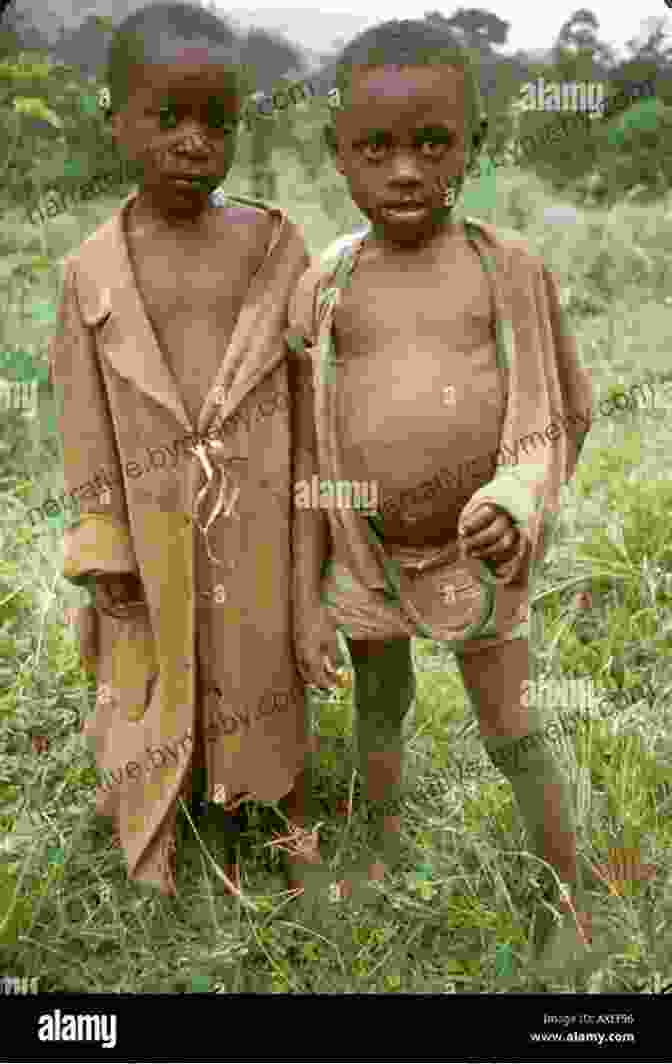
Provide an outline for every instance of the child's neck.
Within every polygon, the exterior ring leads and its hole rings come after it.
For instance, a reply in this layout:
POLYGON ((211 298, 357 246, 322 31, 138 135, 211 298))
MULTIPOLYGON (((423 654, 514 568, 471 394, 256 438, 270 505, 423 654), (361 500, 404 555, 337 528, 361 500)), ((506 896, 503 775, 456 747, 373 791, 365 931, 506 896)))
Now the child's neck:
POLYGON ((378 232, 374 226, 368 232, 364 242, 369 246, 377 248, 386 255, 393 255, 398 254, 402 257, 421 252, 452 238, 459 237, 464 230, 462 221, 456 221, 451 217, 440 222, 417 239, 412 242, 398 242, 387 239, 382 231, 378 232))
POLYGON ((188 236, 201 234, 205 232, 210 221, 210 202, 208 197, 194 209, 172 210, 156 200, 150 193, 141 190, 132 204, 129 216, 129 225, 134 229, 148 224, 156 233, 160 231, 178 233, 188 236))

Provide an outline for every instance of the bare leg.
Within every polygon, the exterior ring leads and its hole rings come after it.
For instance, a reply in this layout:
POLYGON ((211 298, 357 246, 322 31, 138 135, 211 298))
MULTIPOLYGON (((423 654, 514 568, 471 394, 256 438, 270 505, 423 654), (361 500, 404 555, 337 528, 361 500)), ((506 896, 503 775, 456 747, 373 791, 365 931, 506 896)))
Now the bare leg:
MULTIPOLYGON (((403 720, 411 705, 415 694, 415 683, 409 638, 389 641, 369 640, 351 641, 349 647, 355 674, 355 696, 357 739, 359 766, 374 839, 375 859, 369 864, 368 875, 369 880, 383 880, 387 866, 381 856, 393 860, 398 850, 401 830, 399 807, 403 778, 403 720)), ((346 880, 341 883, 341 892, 345 897, 352 893, 352 884, 346 880)))
MULTIPOLYGON (((464 683, 478 716, 482 737, 496 765, 497 744, 511 747, 511 742, 536 731, 538 726, 530 712, 521 702, 522 683, 529 680, 529 649, 527 639, 521 638, 471 654, 459 655, 457 661, 464 683)), ((547 772, 542 779, 532 771, 506 769, 535 850, 553 867, 561 881, 575 891, 578 885, 576 840, 566 781, 546 748, 547 772)))

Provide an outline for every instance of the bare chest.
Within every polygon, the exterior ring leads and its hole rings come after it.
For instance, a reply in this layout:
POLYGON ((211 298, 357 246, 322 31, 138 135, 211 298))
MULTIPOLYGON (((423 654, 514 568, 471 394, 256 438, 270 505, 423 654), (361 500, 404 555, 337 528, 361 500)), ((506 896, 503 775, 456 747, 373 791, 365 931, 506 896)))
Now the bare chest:
POLYGON ((476 253, 470 247, 459 247, 427 268, 391 269, 383 262, 361 262, 335 314, 337 417, 345 470, 350 477, 377 481, 384 497, 415 487, 436 471, 460 463, 463 458, 496 449, 504 410, 504 384, 498 367, 495 340, 495 311, 490 284, 476 253))
POLYGON ((410 377, 415 371, 410 353, 419 346, 431 364, 434 358, 443 367, 453 353, 467 353, 490 344, 494 337, 494 311, 490 285, 477 255, 467 246, 458 245, 451 256, 426 265, 404 267, 380 262, 365 264, 356 271, 335 316, 338 353, 356 374, 355 363, 366 363, 376 363, 380 356, 405 363, 410 377))
POLYGON ((136 256, 134 267, 145 310, 152 325, 160 349, 174 376, 177 388, 192 422, 196 423, 206 397, 211 388, 228 348, 240 311, 245 301, 257 262, 253 253, 228 254, 220 247, 217 253, 186 254, 182 252, 160 262, 158 253, 136 256))

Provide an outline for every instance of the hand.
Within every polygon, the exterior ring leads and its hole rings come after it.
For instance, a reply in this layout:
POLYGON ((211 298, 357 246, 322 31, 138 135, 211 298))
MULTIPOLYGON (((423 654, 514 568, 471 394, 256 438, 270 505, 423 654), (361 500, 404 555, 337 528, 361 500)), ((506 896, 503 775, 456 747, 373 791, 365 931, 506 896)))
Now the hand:
POLYGON ((509 560, 514 557, 519 546, 520 532, 507 512, 498 507, 487 505, 465 522, 459 521, 459 534, 469 555, 490 560, 498 564, 509 560))
POLYGON ((102 612, 113 611, 145 600, 142 584, 139 577, 134 574, 104 574, 96 576, 94 597, 96 606, 102 612))
POLYGON ((342 683, 334 663, 341 659, 335 627, 328 614, 326 607, 320 602, 304 605, 298 604, 294 625, 294 643, 298 670, 306 684, 315 686, 326 691, 342 683))

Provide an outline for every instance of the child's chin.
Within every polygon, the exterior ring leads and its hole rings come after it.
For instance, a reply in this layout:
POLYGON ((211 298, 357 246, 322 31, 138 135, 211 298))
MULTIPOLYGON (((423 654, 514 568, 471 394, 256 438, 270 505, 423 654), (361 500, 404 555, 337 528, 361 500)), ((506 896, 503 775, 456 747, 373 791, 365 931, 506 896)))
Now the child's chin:
POLYGON ((420 240, 450 222, 452 210, 452 206, 429 207, 409 213, 381 208, 369 214, 370 219, 376 232, 382 237, 397 242, 411 242, 420 240))

